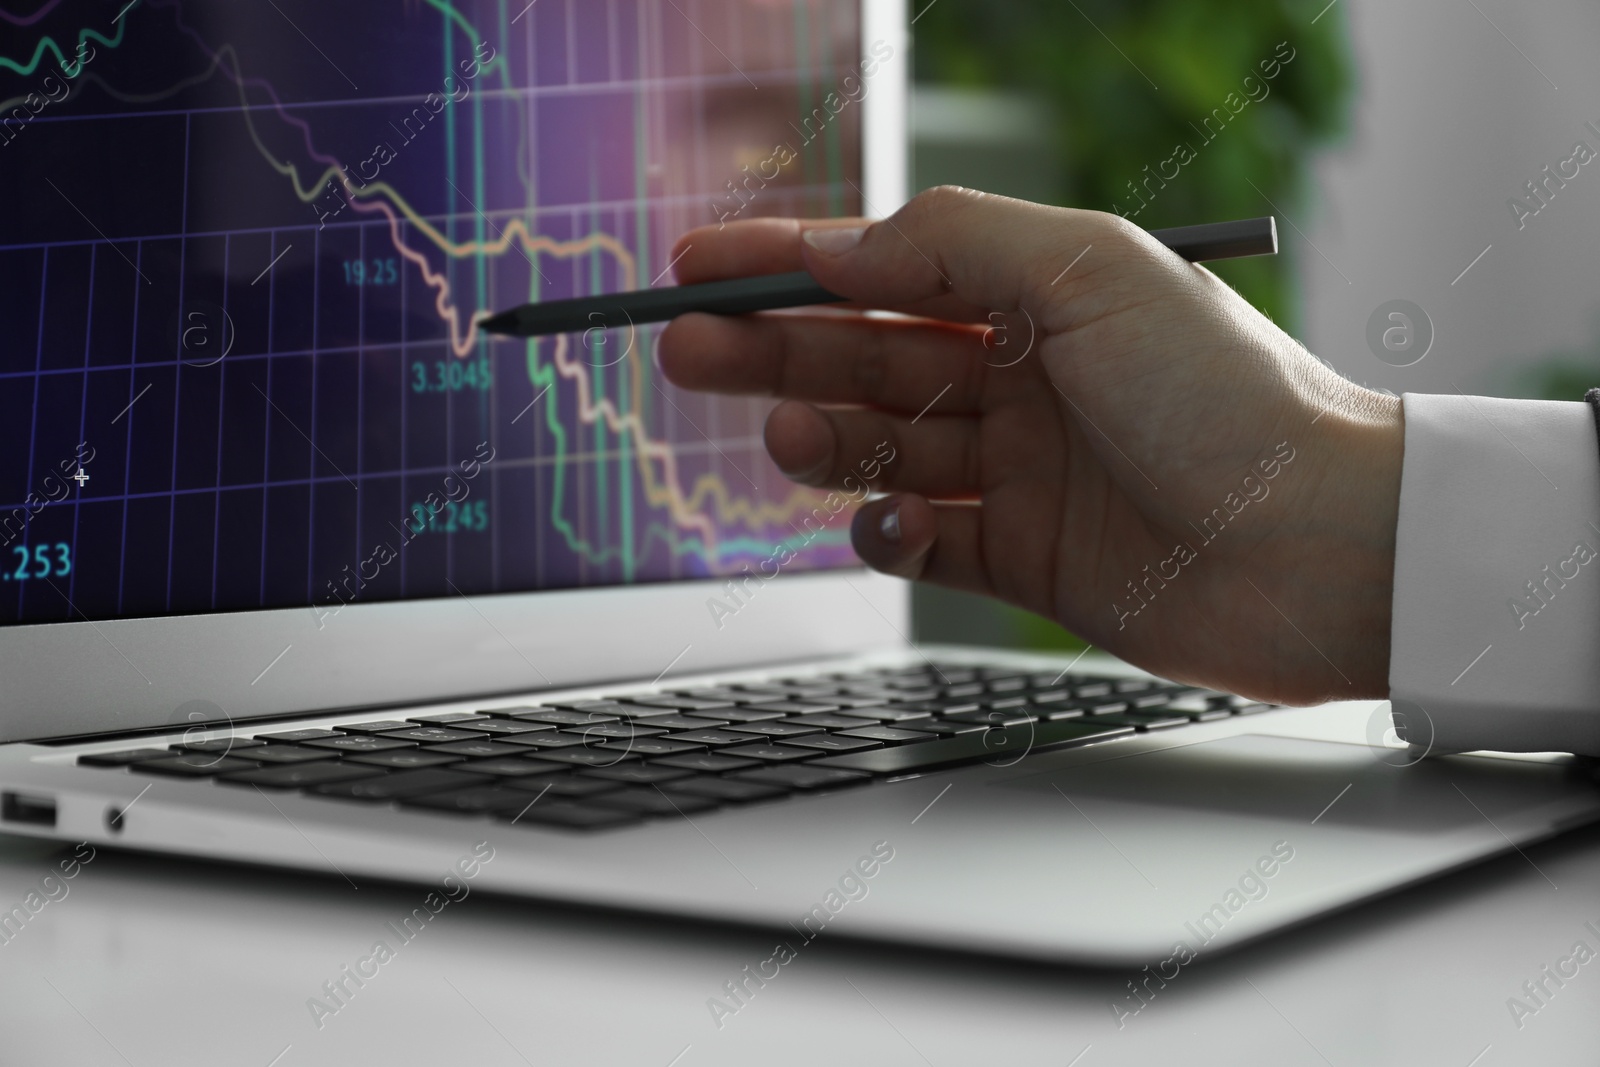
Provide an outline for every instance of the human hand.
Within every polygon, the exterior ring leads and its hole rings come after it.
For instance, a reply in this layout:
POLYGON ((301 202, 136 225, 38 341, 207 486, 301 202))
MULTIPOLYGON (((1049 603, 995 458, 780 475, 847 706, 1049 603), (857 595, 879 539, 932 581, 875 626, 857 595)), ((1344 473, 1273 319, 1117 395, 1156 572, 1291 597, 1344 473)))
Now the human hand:
POLYGON ((852 526, 853 547, 867 564, 884 572, 993 596, 1058 621, 1088 641, 1157 674, 1285 704, 1386 696, 1394 546, 1403 441, 1400 401, 1356 386, 1334 374, 1206 269, 1185 262, 1143 231, 1114 215, 1036 205, 953 187, 924 192, 888 220, 751 220, 692 231, 673 250, 682 283, 803 269, 858 308, 892 309, 913 319, 834 311, 734 317, 689 314, 674 321, 659 340, 661 367, 671 381, 686 388, 783 397, 766 424, 766 447, 781 470, 801 484, 836 487, 885 439, 897 450, 875 487, 890 494, 861 507, 852 526))

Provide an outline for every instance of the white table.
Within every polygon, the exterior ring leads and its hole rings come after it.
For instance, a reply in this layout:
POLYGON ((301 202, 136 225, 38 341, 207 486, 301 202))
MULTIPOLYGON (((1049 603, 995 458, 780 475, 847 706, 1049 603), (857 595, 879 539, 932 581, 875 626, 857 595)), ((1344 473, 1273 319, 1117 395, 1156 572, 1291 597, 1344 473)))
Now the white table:
MULTIPOLYGON (((500 899, 477 892, 447 909, 317 1027, 306 1003, 381 938, 399 943, 386 928, 418 906, 427 889, 199 863, 103 850, 0 951, 0 1063, 127 1067, 469 1064, 480 1065, 926 1065, 1015 1064, 1086 1067, 1116 1064, 1407 1065, 1591 1064, 1600 1062, 1600 960, 1588 963, 1517 1028, 1506 1001, 1581 941, 1600 951, 1585 922, 1600 928, 1600 829, 1579 832, 1186 969, 1120 1032, 1108 1006, 1132 974, 1051 967, 820 937, 718 1030, 706 1005, 741 968, 772 955, 772 933, 500 899)), ((72 850, 0 836, 0 910, 9 908, 72 850)))

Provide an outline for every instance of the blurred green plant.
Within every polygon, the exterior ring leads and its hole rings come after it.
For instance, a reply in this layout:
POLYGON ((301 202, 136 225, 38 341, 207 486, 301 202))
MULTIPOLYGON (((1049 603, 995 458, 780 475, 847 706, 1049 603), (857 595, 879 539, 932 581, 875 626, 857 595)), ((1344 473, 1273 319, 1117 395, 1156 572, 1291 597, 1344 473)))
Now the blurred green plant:
POLYGON ((1588 389, 1600 386, 1600 352, 1592 352, 1563 355, 1525 369, 1508 395, 1531 399, 1581 401, 1588 389))
POLYGON ((1591 320, 1589 340, 1569 348, 1563 348, 1508 362, 1500 378, 1498 395, 1528 399, 1579 401, 1590 388, 1600 387, 1600 313, 1591 320))
MULTIPOLYGON (((1312 148, 1346 129, 1353 67, 1341 9, 1323 0, 937 0, 912 0, 921 13, 914 26, 917 81, 1027 91, 1050 104, 1058 117, 1051 135, 1065 175, 1057 203, 1106 211, 1139 208, 1129 187, 1158 172, 1180 144, 1190 145, 1195 156, 1161 187, 1134 221, 1147 228, 1275 214, 1286 232, 1284 211, 1298 219, 1312 148), (1246 76, 1265 84, 1268 94, 1247 104, 1246 76), (1209 142, 1201 127, 1214 108, 1223 109, 1227 125, 1213 121, 1209 142), (1280 60, 1276 78, 1264 80, 1262 61, 1280 60), (1287 64, 1274 54, 1285 41, 1293 57, 1287 64)), ((1300 310, 1289 256, 1212 264, 1212 269, 1286 329, 1294 329, 1300 310)))

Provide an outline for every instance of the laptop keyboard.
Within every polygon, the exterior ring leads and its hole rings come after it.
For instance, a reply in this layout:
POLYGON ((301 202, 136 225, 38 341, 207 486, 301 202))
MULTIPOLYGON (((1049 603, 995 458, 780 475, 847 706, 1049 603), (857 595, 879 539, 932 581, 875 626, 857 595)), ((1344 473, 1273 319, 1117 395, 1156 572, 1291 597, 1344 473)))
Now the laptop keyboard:
POLYGON ((329 728, 288 729, 79 756, 77 764, 151 775, 210 779, 225 787, 288 791, 350 803, 381 804, 575 830, 599 830, 807 793, 863 786, 877 780, 972 763, 1008 765, 1035 751, 1070 747, 1261 711, 1271 707, 1230 695, 1147 679, 1023 673, 1014 668, 930 665, 802 675, 759 683, 631 693, 615 697, 345 724, 329 728))

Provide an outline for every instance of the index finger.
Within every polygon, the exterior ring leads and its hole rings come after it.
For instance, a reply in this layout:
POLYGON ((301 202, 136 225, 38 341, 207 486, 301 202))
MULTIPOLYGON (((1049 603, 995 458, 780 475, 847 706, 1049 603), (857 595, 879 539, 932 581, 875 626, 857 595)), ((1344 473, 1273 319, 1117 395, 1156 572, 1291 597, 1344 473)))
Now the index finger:
MULTIPOLYGON (((804 271, 808 269, 803 250, 803 234, 817 230, 857 231, 872 224, 872 219, 846 218, 807 220, 788 218, 761 218, 700 227, 682 236, 674 246, 669 261, 679 284, 691 284, 740 277, 804 271)), ((958 322, 983 322, 987 308, 978 307, 942 291, 929 298, 893 304, 854 301, 856 306, 871 306, 918 316, 958 322)))
POLYGON ((806 269, 801 250, 803 229, 852 229, 868 225, 870 220, 859 218, 804 220, 789 218, 759 218, 697 228, 682 236, 671 250, 675 276, 680 284, 691 284, 730 278, 802 271, 806 269))

